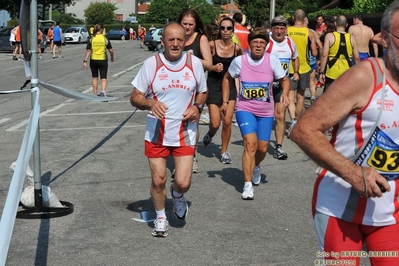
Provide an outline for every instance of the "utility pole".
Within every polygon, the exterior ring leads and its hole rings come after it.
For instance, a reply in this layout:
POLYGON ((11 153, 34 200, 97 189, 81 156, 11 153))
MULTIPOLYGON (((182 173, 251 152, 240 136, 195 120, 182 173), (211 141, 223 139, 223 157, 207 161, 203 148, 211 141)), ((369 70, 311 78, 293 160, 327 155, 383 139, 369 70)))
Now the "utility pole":
POLYGON ((270 3, 270 16, 269 20, 271 21, 275 16, 275 0, 271 0, 270 3))

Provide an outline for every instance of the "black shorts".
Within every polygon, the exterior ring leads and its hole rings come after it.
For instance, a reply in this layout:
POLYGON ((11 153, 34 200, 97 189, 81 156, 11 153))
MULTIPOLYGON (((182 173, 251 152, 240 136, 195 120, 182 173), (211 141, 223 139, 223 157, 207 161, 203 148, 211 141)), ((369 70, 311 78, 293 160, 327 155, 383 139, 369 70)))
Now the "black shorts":
MULTIPOLYGON (((208 86, 208 97, 206 103, 209 104, 214 104, 221 105, 223 101, 222 98, 222 91, 221 86, 218 88, 213 89, 208 86)), ((231 84, 230 89, 229 97, 228 101, 233 100, 235 101, 237 97, 237 92, 235 84, 231 84)), ((234 79, 233 78, 232 82, 235 83, 234 79)))
POLYGON ((105 79, 107 78, 108 62, 107 60, 90 60, 90 68, 92 73, 92 77, 94 78, 98 78, 98 74, 100 73, 100 77, 101 79, 105 79))
POLYGON ((54 45, 60 47, 61 47, 62 43, 61 41, 54 41, 54 45))

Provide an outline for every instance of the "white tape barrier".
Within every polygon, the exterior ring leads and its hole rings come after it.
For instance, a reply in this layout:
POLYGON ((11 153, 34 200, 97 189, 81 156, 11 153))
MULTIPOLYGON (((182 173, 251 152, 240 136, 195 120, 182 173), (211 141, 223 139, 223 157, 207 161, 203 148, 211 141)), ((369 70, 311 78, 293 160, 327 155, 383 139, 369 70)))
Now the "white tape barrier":
POLYGON ((103 97, 86 95, 79 92, 74 91, 70 90, 54 85, 43 82, 39 80, 39 84, 45 88, 55 93, 74 99, 88 101, 103 102, 110 101, 118 99, 117 97, 103 97))
POLYGON ((39 89, 35 86, 31 91, 36 93, 33 106, 30 117, 23 139, 19 153, 15 170, 11 180, 10 187, 4 207, 0 222, 0 265, 5 265, 9 247, 14 226, 19 203, 27 169, 29 164, 29 159, 32 151, 36 133, 37 131, 40 111, 39 96, 39 89))

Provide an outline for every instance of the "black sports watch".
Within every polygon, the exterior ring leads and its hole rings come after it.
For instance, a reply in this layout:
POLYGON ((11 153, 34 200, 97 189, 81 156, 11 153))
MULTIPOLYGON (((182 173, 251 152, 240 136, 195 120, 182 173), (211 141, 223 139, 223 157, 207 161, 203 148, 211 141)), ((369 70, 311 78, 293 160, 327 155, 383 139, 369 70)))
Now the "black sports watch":
POLYGON ((202 113, 203 109, 203 105, 198 103, 194 103, 193 107, 194 106, 196 106, 198 109, 199 113, 202 113))

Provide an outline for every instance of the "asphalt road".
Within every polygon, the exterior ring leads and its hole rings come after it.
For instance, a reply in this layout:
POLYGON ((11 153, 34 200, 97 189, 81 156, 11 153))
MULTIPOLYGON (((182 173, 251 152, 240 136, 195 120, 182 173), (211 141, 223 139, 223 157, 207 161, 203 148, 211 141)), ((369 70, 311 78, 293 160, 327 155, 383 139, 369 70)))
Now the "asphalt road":
MULTIPOLYGON (((262 182, 255 190, 255 200, 246 202, 240 199, 243 185, 241 166, 242 141, 238 128, 234 126, 229 150, 233 158, 231 166, 219 163, 220 135, 215 136, 212 143, 206 148, 198 145, 199 173, 193 174, 191 187, 186 196, 189 203, 189 212, 185 222, 177 220, 172 213, 172 203, 169 192, 166 209, 170 224, 169 236, 163 239, 151 237, 152 220, 155 216, 149 193, 150 175, 147 159, 143 154, 145 119, 146 113, 137 110, 130 105, 129 97, 132 90, 131 81, 141 67, 141 62, 154 54, 146 49, 140 49, 138 41, 113 41, 116 62, 110 63, 108 93, 120 99, 104 103, 95 103, 71 100, 41 88, 40 147, 42 182, 50 187, 59 199, 74 205, 74 213, 62 217, 47 219, 16 219, 6 265, 58 265, 224 265, 314 265, 318 248, 311 215, 311 198, 316 166, 294 143, 286 139, 283 145, 289 156, 288 160, 280 161, 272 158, 272 147, 262 165, 262 182)), ((31 106, 30 93, 0 94, 0 168, 0 213, 3 208, 11 177, 13 173, 9 167, 18 154, 31 106)), ((91 78, 89 70, 83 70, 82 62, 86 46, 81 44, 63 46, 63 58, 54 60, 47 49, 39 63, 39 80, 91 95, 91 78)), ((18 89, 25 81, 22 61, 11 61, 11 54, 0 53, 1 91, 18 89)), ((207 126, 200 125, 201 136, 207 132, 207 126)), ((174 169, 171 160, 167 168, 174 169)))

